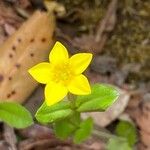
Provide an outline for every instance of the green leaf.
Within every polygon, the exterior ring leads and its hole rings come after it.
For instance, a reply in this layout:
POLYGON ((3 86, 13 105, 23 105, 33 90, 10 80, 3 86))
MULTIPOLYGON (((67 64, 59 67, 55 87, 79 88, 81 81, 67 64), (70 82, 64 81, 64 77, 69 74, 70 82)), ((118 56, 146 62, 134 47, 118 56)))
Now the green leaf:
POLYGON ((4 121, 5 122, 9 125, 16 128, 24 128, 29 126, 33 124, 33 122, 32 117, 29 111, 19 104, 18 103, 8 102, 4 102, 0 103, 0 120, 4 121))
POLYGON ((137 134, 135 126, 131 123, 127 121, 121 121, 117 124, 116 129, 117 130, 115 130, 117 135, 122 137, 126 138, 130 146, 131 145, 132 146, 136 143, 137 139, 137 134))
POLYGON ((79 126, 82 120, 81 121, 81 116, 79 112, 75 111, 74 110, 74 114, 70 117, 70 121, 72 122, 77 126, 79 126))
POLYGON ((69 117, 66 119, 59 121, 57 121, 54 125, 54 129, 56 136, 57 136, 61 139, 65 139, 69 137, 69 136, 73 134, 73 130, 74 132, 78 127, 79 126, 81 121, 80 114, 80 113, 75 111, 71 117, 69 117))
POLYGON ((72 122, 71 124, 70 120, 66 119, 64 120, 63 120, 55 122, 54 127, 54 131, 57 137, 58 137, 63 140, 68 138, 73 132, 74 131, 75 131, 76 127, 72 122))
POLYGON ((92 87, 92 91, 90 95, 78 96, 77 95, 76 103, 77 111, 81 112, 96 111, 103 111, 105 110, 114 103, 117 99, 119 95, 118 91, 113 87, 109 85, 103 84, 94 84, 92 87))
POLYGON ((38 110, 39 111, 37 111, 35 116, 37 120, 41 123, 45 124, 46 123, 51 123, 65 118, 73 114, 73 111, 71 109, 70 102, 66 101, 62 101, 58 103, 51 106, 47 106, 45 102, 42 105, 38 110))
POLYGON ((92 118, 87 118, 87 119, 80 123, 79 129, 76 130, 75 133, 73 141, 74 139, 74 143, 78 144, 82 142, 87 139, 90 135, 92 131, 93 127, 93 122, 92 118))
POLYGON ((131 148, 126 140, 126 139, 115 138, 111 138, 109 141, 106 149, 109 150, 132 150, 132 148, 131 148))

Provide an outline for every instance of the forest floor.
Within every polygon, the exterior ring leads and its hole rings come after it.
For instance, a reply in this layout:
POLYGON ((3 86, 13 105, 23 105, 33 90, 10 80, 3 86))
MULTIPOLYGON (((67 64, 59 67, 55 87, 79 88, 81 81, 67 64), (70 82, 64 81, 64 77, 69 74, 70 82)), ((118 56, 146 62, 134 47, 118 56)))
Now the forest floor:
MULTIPOLYGON (((150 2, 147 0, 141 1, 135 0, 122 0, 124 1, 110 0, 107 1, 103 0, 86 1, 82 0, 73 1, 69 0, 59 0, 53 4, 57 5, 55 13, 57 20, 55 39, 62 41, 65 45, 69 45, 69 49, 72 54, 76 51, 86 52, 90 52, 94 54, 94 59, 87 73, 89 78, 92 83, 96 82, 113 84, 121 90, 121 96, 117 104, 113 106, 113 108, 108 111, 94 115, 96 117, 100 119, 94 123, 99 127, 99 128, 113 132, 113 128, 121 118, 132 121, 136 126, 138 137, 136 148, 140 150, 150 150, 150 68, 150 25, 150 2), (114 113, 117 108, 117 114, 114 113)), ((88 150, 101 150, 105 149, 106 144, 105 140, 94 135, 86 142, 80 145, 75 145, 70 141, 61 141, 56 138, 48 127, 36 124, 26 129, 18 130, 11 128, 5 124, 0 123, 0 150, 5 150, 9 149, 14 150, 46 150, 50 149, 59 150, 75 150, 79 149, 88 150)), ((23 0, 0 0, 0 44, 1 44, 20 27, 23 22, 28 19, 33 12, 44 7, 43 3, 39 0, 35 1, 23 0)), ((41 103, 43 95, 43 86, 39 86, 28 99, 25 105, 34 115, 34 113, 41 103)))

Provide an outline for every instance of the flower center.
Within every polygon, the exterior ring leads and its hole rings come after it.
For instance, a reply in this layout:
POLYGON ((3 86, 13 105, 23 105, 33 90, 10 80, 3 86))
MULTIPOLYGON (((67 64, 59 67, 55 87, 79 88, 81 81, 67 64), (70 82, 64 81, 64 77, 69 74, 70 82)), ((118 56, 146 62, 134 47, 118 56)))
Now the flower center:
POLYGON ((69 84, 72 79, 74 75, 74 74, 69 64, 67 63, 63 63, 55 65, 53 69, 55 70, 53 70, 53 74, 52 78, 54 82, 63 84, 65 86, 69 84))

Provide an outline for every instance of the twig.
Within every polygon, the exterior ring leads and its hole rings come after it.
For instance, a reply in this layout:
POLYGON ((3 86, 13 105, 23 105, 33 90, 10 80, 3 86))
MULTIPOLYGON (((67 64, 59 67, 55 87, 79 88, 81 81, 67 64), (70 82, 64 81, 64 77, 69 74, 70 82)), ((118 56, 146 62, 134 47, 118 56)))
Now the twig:
POLYGON ((30 150, 34 148, 36 149, 37 147, 43 149, 41 148, 46 149, 47 149, 51 147, 55 147, 59 145, 69 145, 72 143, 60 141, 57 139, 41 139, 37 140, 33 139, 27 139, 29 140, 22 141, 19 145, 19 150, 30 150))
POLYGON ((14 129, 6 124, 4 124, 4 137, 5 141, 9 144, 10 148, 10 150, 17 150, 16 145, 17 140, 14 132, 14 129))
POLYGON ((116 18, 117 2, 119 0, 112 0, 108 7, 108 9, 106 15, 105 15, 103 20, 101 22, 100 20, 99 27, 96 33, 97 33, 95 37, 95 42, 99 42, 102 38, 104 32, 107 31, 111 31, 113 29, 116 22, 116 18))

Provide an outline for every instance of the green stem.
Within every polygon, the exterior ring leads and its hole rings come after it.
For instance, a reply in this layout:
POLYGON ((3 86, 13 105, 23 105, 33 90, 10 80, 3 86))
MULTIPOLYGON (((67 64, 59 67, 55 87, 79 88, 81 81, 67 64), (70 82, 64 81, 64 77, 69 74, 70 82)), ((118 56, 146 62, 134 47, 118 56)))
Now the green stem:
POLYGON ((71 103, 71 108, 74 112, 74 114, 70 120, 70 123, 77 127, 78 129, 79 127, 79 122, 81 121, 81 117, 79 112, 76 111, 76 102, 75 104, 76 100, 76 95, 70 94, 72 93, 68 93, 68 99, 71 103))
POLYGON ((93 129, 92 134, 100 138, 105 140, 109 140, 111 138, 117 138, 121 140, 124 139, 124 138, 116 136, 116 135, 109 133, 105 131, 101 131, 96 129, 93 129))
MULTIPOLYGON (((121 138, 105 131, 101 131, 101 130, 94 129, 92 133, 94 135, 102 139, 109 140, 111 138, 121 138)), ((75 104, 76 96, 70 93, 68 95, 68 99, 71 103, 71 107, 74 112, 76 112, 76 105, 75 104)), ((75 123, 70 120, 70 123, 74 125, 75 125, 78 129, 79 125, 75 123)))
POLYGON ((70 93, 68 93, 68 99, 71 103, 71 106, 74 111, 76 107, 75 102, 76 96, 70 93))
POLYGON ((104 131, 100 131, 95 129, 92 131, 93 135, 97 136, 103 139, 107 139, 115 137, 115 136, 111 134, 104 131))

